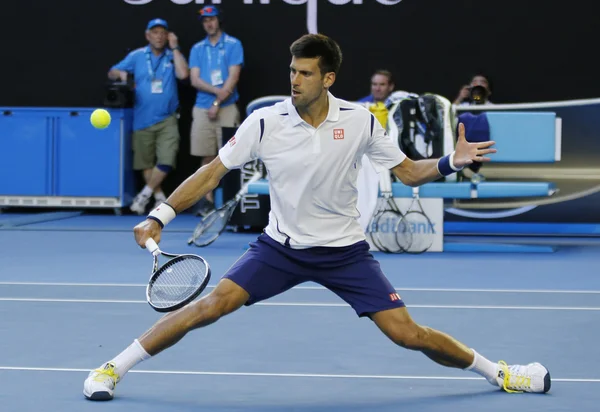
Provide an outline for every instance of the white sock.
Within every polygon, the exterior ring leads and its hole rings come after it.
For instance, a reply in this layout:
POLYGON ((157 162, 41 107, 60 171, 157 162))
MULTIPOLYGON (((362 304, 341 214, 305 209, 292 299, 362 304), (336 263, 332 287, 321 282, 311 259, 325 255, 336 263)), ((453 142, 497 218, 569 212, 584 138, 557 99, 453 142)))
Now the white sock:
POLYGON ((120 377, 120 379, 132 368, 139 363, 151 357, 144 349, 136 338, 133 343, 122 352, 110 361, 115 364, 115 371, 120 377))
POLYGON ((491 383, 496 386, 498 385, 496 380, 498 372, 498 366, 499 365, 495 364, 479 354, 478 352, 471 348, 474 354, 474 359, 473 364, 466 368, 466 369, 474 372, 484 377, 491 383))
POLYGON ((155 191, 154 196, 155 200, 160 201, 162 201, 161 202, 166 200, 166 197, 163 191, 161 190, 156 192, 155 191))
POLYGON ((153 194, 153 190, 149 187, 146 184, 140 193, 143 195, 143 196, 148 198, 153 194))

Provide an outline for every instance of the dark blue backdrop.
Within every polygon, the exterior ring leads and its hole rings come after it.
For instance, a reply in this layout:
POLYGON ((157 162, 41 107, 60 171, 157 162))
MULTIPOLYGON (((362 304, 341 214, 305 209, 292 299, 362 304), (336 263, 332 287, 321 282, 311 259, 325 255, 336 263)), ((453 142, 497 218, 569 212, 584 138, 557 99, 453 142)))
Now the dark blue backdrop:
MULTIPOLYGON (((224 11, 224 29, 244 42, 246 61, 240 84, 241 110, 251 99, 271 94, 287 94, 288 88, 289 44, 307 31, 308 23, 339 41, 344 53, 342 71, 331 92, 341 97, 352 100, 368 94, 370 73, 379 67, 395 72, 397 88, 419 93, 434 92, 452 99, 475 71, 484 70, 493 80, 493 101, 508 103, 564 100, 600 96, 596 65, 590 64, 600 33, 596 19, 600 12, 600 2, 588 0, 519 0, 401 0, 223 0, 218 2, 224 11), (316 18, 308 19, 308 11, 316 5, 316 18)), ((166 18, 179 37, 184 54, 205 35, 195 13, 205 2, 200 0, 55 0, 51 1, 10 1, 3 5, 3 28, 7 34, 0 71, 4 80, 0 101, 0 106, 96 107, 102 104, 104 93, 103 86, 108 68, 123 57, 127 51, 145 44, 144 32, 147 21, 156 17, 166 18)), ((182 111, 181 124, 182 143, 178 170, 168 178, 166 187, 169 192, 198 166, 198 159, 188 156, 190 113, 195 91, 185 83, 181 88, 182 111)))

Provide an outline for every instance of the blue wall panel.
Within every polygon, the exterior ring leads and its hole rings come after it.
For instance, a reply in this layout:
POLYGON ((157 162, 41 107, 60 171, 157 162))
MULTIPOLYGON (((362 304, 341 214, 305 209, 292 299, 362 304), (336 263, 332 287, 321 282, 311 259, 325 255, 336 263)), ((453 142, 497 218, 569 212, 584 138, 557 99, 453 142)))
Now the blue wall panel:
POLYGON ((51 131, 52 121, 42 112, 26 112, 4 111, 0 115, 0 193, 9 195, 32 196, 42 196, 51 194, 52 166, 52 159, 50 151, 52 144, 52 135, 51 131))
POLYGON ((115 197, 119 196, 120 153, 120 121, 116 118, 108 128, 100 130, 92 127, 89 120, 92 110, 59 113, 56 121, 55 166, 56 175, 55 180, 55 195, 62 196, 90 196, 115 197))

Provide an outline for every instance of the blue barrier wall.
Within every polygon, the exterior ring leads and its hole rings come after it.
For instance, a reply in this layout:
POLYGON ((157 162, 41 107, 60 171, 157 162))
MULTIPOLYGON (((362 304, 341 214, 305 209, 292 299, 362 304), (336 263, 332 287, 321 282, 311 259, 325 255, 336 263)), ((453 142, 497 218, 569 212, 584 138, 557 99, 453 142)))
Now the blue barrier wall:
POLYGON ((5 197, 118 198, 120 203, 129 204, 133 191, 133 179, 131 145, 132 114, 130 109, 110 110, 112 122, 106 129, 99 130, 92 127, 89 120, 93 109, 87 108, 13 108, 5 107, 0 109, 0 134, 1 138, 0 171, 0 196, 5 197))
MULTIPOLYGON (((485 112, 489 118, 500 117, 509 112, 531 113, 554 112, 561 122, 561 134, 560 161, 552 163, 520 162, 507 165, 500 162, 486 164, 480 170, 489 181, 524 180, 550 181, 555 184, 557 192, 552 197, 523 199, 517 198, 458 200, 447 205, 446 221, 468 222, 475 221, 500 223, 507 222, 591 223, 600 223, 600 214, 597 206, 600 202, 600 111, 600 99, 589 99, 552 102, 547 102, 520 104, 508 104, 474 107, 458 107, 459 113, 467 111, 475 113, 485 112)), ((551 157, 552 153, 535 145, 531 145, 525 127, 514 134, 518 136, 511 145, 513 151, 521 150, 525 153, 551 157)), ((505 131, 506 134, 510 136, 510 131, 505 131)))

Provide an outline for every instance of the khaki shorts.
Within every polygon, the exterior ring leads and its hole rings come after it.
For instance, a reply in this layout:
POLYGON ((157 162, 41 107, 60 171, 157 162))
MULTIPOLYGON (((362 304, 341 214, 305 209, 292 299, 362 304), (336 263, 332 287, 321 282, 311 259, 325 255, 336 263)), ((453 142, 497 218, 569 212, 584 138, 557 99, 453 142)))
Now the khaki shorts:
POLYGON ((193 119, 191 127, 191 132, 190 153, 194 156, 216 156, 219 150, 222 146, 222 127, 238 127, 240 123, 240 113, 235 103, 221 108, 220 107, 216 121, 208 119, 208 109, 193 108, 193 119))
POLYGON ((150 169, 159 164, 175 167, 180 138, 178 124, 178 120, 174 114, 166 119, 156 124, 144 129, 138 130, 133 132, 133 147, 134 155, 133 166, 134 170, 143 170, 150 169))

